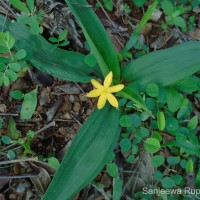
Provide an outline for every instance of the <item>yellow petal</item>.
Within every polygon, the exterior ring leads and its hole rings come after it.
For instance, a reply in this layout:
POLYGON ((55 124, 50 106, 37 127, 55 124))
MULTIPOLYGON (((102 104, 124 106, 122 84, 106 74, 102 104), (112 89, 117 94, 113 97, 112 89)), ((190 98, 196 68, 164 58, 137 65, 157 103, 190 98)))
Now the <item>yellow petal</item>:
POLYGON ((105 92, 103 93, 102 93, 98 100, 97 107, 99 109, 101 109, 105 106, 107 98, 105 97, 107 97, 105 92))
POLYGON ((96 97, 100 96, 101 92, 99 89, 95 89, 95 90, 90 91, 86 96, 91 98, 92 97, 96 97))
POLYGON ((110 93, 113 93, 121 91, 124 87, 124 85, 122 84, 118 84, 120 85, 116 85, 109 88, 108 89, 107 91, 110 93))
POLYGON ((105 88, 109 88, 110 84, 111 85, 113 77, 113 73, 111 71, 105 78, 104 82, 104 86, 105 88))
POLYGON ((94 87, 98 89, 104 89, 103 84, 102 86, 99 82, 94 79, 92 79, 91 82, 94 87))
POLYGON ((119 104, 118 106, 118 102, 114 95, 107 93, 107 98, 110 104, 114 107, 118 108, 119 104))

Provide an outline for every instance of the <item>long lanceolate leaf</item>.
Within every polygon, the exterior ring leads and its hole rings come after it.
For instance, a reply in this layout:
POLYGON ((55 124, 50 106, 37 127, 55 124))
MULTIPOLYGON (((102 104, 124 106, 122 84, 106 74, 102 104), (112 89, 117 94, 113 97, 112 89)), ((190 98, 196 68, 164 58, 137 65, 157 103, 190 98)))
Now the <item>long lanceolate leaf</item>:
POLYGON ((137 40, 141 31, 144 27, 145 25, 152 15, 158 3, 158 1, 154 1, 148 8, 140 22, 134 31, 131 37, 125 46, 121 53, 123 54, 124 53, 132 48, 134 44, 137 40))
MULTIPOLYGON (((15 37, 16 43, 15 49, 24 48, 27 52, 30 57, 31 57, 30 62, 33 66, 43 71, 61 79, 66 80, 80 82, 90 82, 92 77, 90 74, 94 70, 84 63, 84 55, 74 52, 58 49, 45 40, 42 36, 38 35, 39 36, 32 35, 30 31, 27 27, 16 22, 14 23, 8 22, 5 30, 9 31, 15 37)), ((0 29, 2 29, 4 22, 4 16, 0 15, 0 29)))
POLYGON ((119 64, 117 56, 112 43, 108 35, 100 21, 92 9, 88 4, 86 0, 65 0, 69 6, 70 9, 73 14, 76 18, 81 27, 89 45, 97 60, 100 68, 104 77, 111 71, 112 71, 115 78, 119 78, 120 72, 119 64))
POLYGON ((131 62, 127 66, 123 68, 122 73, 123 79, 129 82, 128 87, 134 87, 140 90, 140 91, 144 90, 149 83, 155 83, 161 86, 166 86, 175 84, 176 82, 189 76, 200 70, 200 42, 189 42, 167 49, 154 52, 141 57, 131 62))
POLYGON ((120 132, 119 122, 120 111, 113 108, 109 105, 107 105, 100 111, 96 109, 90 116, 80 129, 72 143, 60 166, 43 199, 44 200, 54 199, 57 200, 66 200, 70 199, 81 189, 92 181, 95 177, 102 169, 108 161, 108 159, 114 148, 118 139, 120 132))

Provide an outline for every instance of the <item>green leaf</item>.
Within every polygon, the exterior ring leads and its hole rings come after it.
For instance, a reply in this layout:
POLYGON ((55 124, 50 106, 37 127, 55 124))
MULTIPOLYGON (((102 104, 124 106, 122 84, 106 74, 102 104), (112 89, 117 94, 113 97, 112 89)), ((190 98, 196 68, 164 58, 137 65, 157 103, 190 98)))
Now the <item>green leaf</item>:
POLYGON ((129 82, 129 86, 137 89, 140 91, 144 91, 147 85, 151 83, 156 83, 159 87, 163 87, 175 84, 178 81, 182 80, 200 70, 200 58, 199 54, 200 48, 200 42, 197 41, 193 42, 187 42, 168 49, 156 51, 143 56, 131 62, 126 66, 122 68, 122 75, 123 79, 129 82))
MULTIPOLYGON (((56 48, 45 40, 42 36, 38 35, 32 35, 30 31, 26 26, 16 22, 15 23, 11 23, 7 21, 5 29, 8 30, 14 35, 18 45, 14 45, 16 50, 23 49, 27 52, 27 57, 29 56, 30 60, 29 62, 36 68, 56 77, 65 80, 79 82, 90 82, 91 78, 95 78, 90 74, 96 70, 90 67, 84 63, 84 57, 86 56, 75 52, 68 51, 56 48)), ((0 27, 2 30, 4 23, 4 17, 0 14, 0 27)))
POLYGON ((7 67, 4 63, 0 63, 0 71, 3 72, 5 71, 7 67))
POLYGON ((128 163, 132 163, 132 165, 135 159, 135 155, 133 154, 132 154, 126 158, 126 162, 128 163))
POLYGON ((194 154, 198 156, 199 158, 200 152, 200 148, 198 144, 198 146, 193 144, 188 141, 187 142, 177 141, 171 141, 169 142, 168 142, 162 145, 162 147, 167 147, 165 146, 169 147, 171 146, 180 147, 186 152, 187 152, 192 155, 194 154))
POLYGON ((125 138, 124 138, 120 141, 120 145, 119 143, 122 152, 128 152, 131 148, 132 145, 129 139, 125 138))
POLYGON ((48 165, 53 168, 58 169, 60 167, 60 163, 58 159, 54 157, 49 157, 48 160, 48 165))
POLYGON ((146 90, 147 94, 151 97, 157 97, 159 93, 159 89, 157 85, 153 83, 152 84, 148 84, 146 88, 146 90))
POLYGON ((34 0, 26 0, 29 10, 32 12, 34 11, 34 0))
POLYGON ((163 0, 161 4, 162 9, 163 9, 165 14, 168 15, 172 15, 172 14, 174 11, 174 7, 172 3, 168 0, 163 0))
POLYGON ((105 29, 99 19, 94 12, 93 9, 87 7, 88 5, 87 1, 85 0, 79 0, 78 4, 77 5, 77 0, 65 0, 67 3, 72 13, 76 18, 78 22, 81 27, 86 39, 89 44, 91 48, 92 53, 94 54, 96 58, 102 73, 104 77, 111 71, 112 71, 115 78, 118 79, 120 78, 120 70, 118 58, 113 45, 105 29))
POLYGON ((160 181, 162 178, 162 174, 164 174, 157 170, 154 171, 154 176, 156 179, 156 180, 160 181))
POLYGON ((12 141, 10 137, 6 136, 2 136, 1 140, 3 143, 8 145, 11 144, 12 141))
POLYGON ((6 69, 6 74, 10 80, 10 81, 15 82, 13 81, 17 80, 18 76, 16 73, 17 72, 12 71, 14 70, 9 69, 7 71, 6 69))
POLYGON ((117 177, 113 179, 113 200, 120 200, 122 195, 122 182, 119 176, 117 176, 117 177))
POLYGON ((176 131, 178 129, 179 125, 177 119, 173 117, 168 117, 166 120, 166 129, 171 132, 176 131))
POLYGON ((166 177, 162 179, 161 183, 163 187, 164 188, 165 188, 169 189, 174 187, 175 185, 175 184, 173 179, 169 177, 166 177))
POLYGON ((17 131, 16 124, 13 118, 11 117, 9 120, 8 128, 9 136, 13 139, 18 139, 21 135, 21 133, 18 129, 17 131))
POLYGON ((168 88, 167 91, 166 95, 167 99, 167 104, 171 112, 175 112, 181 107, 181 103, 183 99, 182 93, 181 95, 177 90, 176 90, 173 88, 168 88))
POLYGON ((164 113, 159 111, 157 114, 157 118, 158 128, 160 131, 163 131, 165 127, 165 117, 164 113))
POLYGON ((136 114, 132 114, 131 117, 131 123, 133 127, 139 127, 141 124, 141 117, 140 116, 136 114))
POLYGON ((188 128, 188 129, 192 130, 196 128, 198 124, 198 116, 196 116, 192 117, 192 118, 189 122, 187 126, 188 128))
POLYGON ((159 132, 155 132, 155 130, 152 134, 152 137, 156 138, 159 142, 161 142, 163 138, 162 137, 160 133, 159 132))
POLYGON ((190 160, 187 162, 186 168, 186 172, 189 173, 193 173, 194 169, 194 165, 192 159, 188 159, 190 160))
POLYGON ((175 165, 179 163, 180 161, 180 157, 170 156, 167 158, 167 162, 171 165, 175 165))
POLYGON ((7 158, 8 156, 9 160, 14 160, 16 156, 15 152, 11 150, 10 149, 7 153, 7 158))
POLYGON ((19 71, 21 67, 19 63, 18 62, 16 63, 11 63, 8 65, 10 69, 16 72, 18 72, 19 71))
POLYGON ((165 160, 163 156, 157 155, 155 157, 154 155, 151 159, 151 163, 153 167, 158 167, 162 165, 163 165, 165 160))
POLYGON ((10 84, 10 82, 8 76, 4 75, 3 78, 3 82, 5 86, 9 86, 10 84))
POLYGON ((138 37, 142 29, 143 29, 147 22, 150 18, 154 11, 158 3, 158 1, 154 1, 148 8, 140 22, 137 26, 136 30, 133 33, 131 37, 125 46, 121 53, 124 55, 133 47, 135 43, 138 39, 138 37))
POLYGON ((79 191, 85 186, 91 182, 102 169, 108 161, 113 150, 119 137, 120 132, 119 121, 120 111, 113 108, 107 104, 102 110, 96 110, 91 114, 87 120, 82 126, 73 141, 61 164, 61 165, 48 188, 43 200, 55 199, 58 200, 70 199, 79 191))
POLYGON ((142 7, 144 4, 145 2, 146 4, 147 0, 132 0, 134 4, 138 7, 142 7))
POLYGON ((173 179, 176 185, 178 185, 182 182, 183 178, 181 175, 177 175, 173 176, 173 179))
POLYGON ((4 79, 4 73, 2 72, 0 72, 0 86, 2 86, 4 79))
POLYGON ((29 13, 29 11, 27 7, 26 7, 24 3, 19 0, 9 0, 10 3, 17 9, 23 12, 28 13, 29 13))
POLYGON ((49 41, 53 43, 57 43, 58 41, 58 39, 54 37, 49 37, 49 41))
POLYGON ((200 78, 195 76, 191 76, 177 83, 175 86, 178 90, 183 92, 191 94, 192 93, 198 90, 199 90, 200 86, 200 78))
POLYGON ((36 16, 30 16, 30 21, 29 21, 31 29, 31 32, 35 35, 39 35, 40 31, 40 27, 38 21, 37 22, 36 16))
POLYGON ((23 120, 31 119, 32 116, 35 111, 37 104, 37 96, 38 88, 35 89, 28 93, 24 95, 24 99, 22 104, 22 108, 20 112, 20 119, 23 120))
POLYGON ((14 56, 14 57, 16 60, 20 60, 24 58, 26 55, 26 51, 24 49, 20 49, 14 56))
POLYGON ((160 144, 158 140, 154 138, 149 138, 145 141, 144 148, 145 150, 150 153, 155 153, 160 150, 161 146, 160 148, 160 144))
POLYGON ((64 30, 59 34, 58 39, 59 42, 64 40, 66 37, 68 33, 68 31, 66 29, 64 30))
POLYGON ((2 53, 6 53, 10 52, 11 48, 14 46, 15 42, 15 40, 13 36, 7 31, 5 32, 0 32, 0 52, 2 53))
POLYGON ((111 11, 113 10, 113 4, 112 0, 103 0, 104 7, 108 10, 111 11))
POLYGON ((19 90, 16 90, 12 91, 9 93, 10 97, 14 98, 15 99, 19 99, 23 98, 24 94, 19 90))
POLYGON ((108 164, 107 165, 107 169, 106 169, 108 173, 111 177, 117 177, 118 175, 118 168, 116 164, 114 163, 110 163, 108 164))
POLYGON ((133 88, 126 86, 123 90, 118 93, 120 97, 121 96, 122 97, 130 100, 137 104, 139 106, 150 114, 151 114, 149 110, 145 104, 145 103, 137 91, 138 90, 136 90, 133 88))
POLYGON ((122 115, 120 118, 119 124, 121 125, 119 126, 126 127, 131 127, 132 123, 131 125, 131 119, 130 115, 122 115))
POLYGON ((94 55, 94 54, 91 53, 91 54, 86 55, 84 59, 84 61, 88 66, 93 67, 97 64, 97 61, 94 55))
POLYGON ((179 16, 174 19, 174 24, 179 27, 180 27, 184 30, 186 27, 186 23, 184 19, 185 18, 183 18, 179 16))

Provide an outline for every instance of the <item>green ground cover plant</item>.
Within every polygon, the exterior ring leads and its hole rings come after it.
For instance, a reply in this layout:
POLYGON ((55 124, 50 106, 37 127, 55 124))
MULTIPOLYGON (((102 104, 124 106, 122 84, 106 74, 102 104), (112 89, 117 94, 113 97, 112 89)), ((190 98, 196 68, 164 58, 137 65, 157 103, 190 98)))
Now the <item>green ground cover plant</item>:
MULTIPOLYGON (((129 62, 118 59, 125 57, 126 52, 132 48, 135 41, 135 34, 139 34, 142 24, 146 22, 158 3, 154 0, 141 24, 123 50, 117 53, 105 29, 92 9, 85 0, 80 0, 78 5, 76 0, 66 0, 70 10, 78 22, 90 47, 92 55, 96 58, 97 66, 88 66, 83 54, 60 49, 46 41, 42 36, 33 33, 30 28, 19 22, 6 22, 5 31, 1 33, 3 40, 0 41, 0 47, 1 53, 5 53, 10 52, 8 60, 0 59, 4 71, 1 72, 0 83, 6 85, 10 81, 14 81, 7 73, 7 68, 13 70, 9 63, 13 63, 11 48, 17 52, 27 52, 21 57, 38 69, 61 79, 78 82, 91 82, 96 89, 88 97, 99 97, 99 104, 79 130, 64 158, 44 196, 43 200, 50 199, 70 199, 78 192, 95 178, 105 165, 107 171, 114 181, 113 192, 113 199, 120 199, 122 194, 122 182, 118 173, 118 169, 113 157, 113 151, 118 141, 121 152, 129 154, 125 158, 127 163, 132 163, 138 151, 138 143, 144 143, 144 149, 152 155, 151 162, 152 166, 156 168, 155 175, 157 182, 156 186, 160 185, 164 188, 182 187, 184 183, 183 177, 178 174, 174 175, 174 169, 170 170, 171 166, 180 166, 184 169, 186 174, 193 172, 193 164, 198 158, 200 154, 199 142, 196 134, 198 119, 196 115, 191 118, 192 104, 185 94, 198 93, 200 86, 200 79, 195 75, 200 69, 200 42, 194 41, 181 44, 171 48, 147 54, 129 62), (167 158, 159 153, 167 146, 175 155, 167 158), (164 138, 164 134, 169 134, 174 139, 166 142, 164 138), (158 168, 163 166, 168 173, 162 175, 158 168), (96 81, 97 77, 104 81, 103 85, 96 81), (6 45, 1 41, 11 41, 6 45), (3 49, 7 47, 7 52, 3 49), (194 155, 191 160, 190 155, 194 155)), ((26 110, 31 95, 37 96, 37 88, 31 93, 21 95, 27 103, 23 103, 26 110)), ((5 17, 0 15, 0 29, 4 26, 5 17)), ((141 199, 142 193, 136 193, 135 198, 141 199)), ((4 137, 2 141, 5 145, 9 139, 4 137)), ((199 176, 196 176, 196 184, 200 182, 199 176)), ((31 118, 30 112, 28 116, 22 117, 22 119, 31 118)))

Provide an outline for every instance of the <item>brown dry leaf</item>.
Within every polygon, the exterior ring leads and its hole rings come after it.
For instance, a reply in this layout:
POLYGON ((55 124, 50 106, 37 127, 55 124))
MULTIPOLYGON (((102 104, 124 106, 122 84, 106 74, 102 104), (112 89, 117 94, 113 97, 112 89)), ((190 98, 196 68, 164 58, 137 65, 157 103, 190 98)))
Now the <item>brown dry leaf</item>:
POLYGON ((5 200, 5 195, 0 193, 0 200, 5 200))
POLYGON ((71 83, 66 83, 68 84, 61 85, 54 87, 54 92, 57 93, 63 92, 67 94, 79 94, 80 92, 80 90, 75 84, 71 83))
POLYGON ((165 31, 163 31, 155 41, 151 43, 150 47, 154 49, 159 49, 163 47, 172 36, 172 35, 171 31, 167 30, 165 31))
MULTIPOLYGON (((9 179, 9 178, 0 178, 0 189, 2 189, 7 183, 8 185, 9 179)), ((4 177, 7 173, 8 174, 10 173, 5 169, 1 168, 3 169, 0 169, 0 175, 4 175, 4 177)))
POLYGON ((51 99, 51 90, 48 86, 47 88, 43 88, 39 97, 39 101, 41 106, 47 103, 50 103, 51 99))
POLYGON ((49 174, 45 169, 40 167, 39 169, 39 173, 37 177, 30 177, 31 180, 34 185, 38 191, 42 194, 44 194, 49 185, 51 181, 50 175, 49 174))
POLYGON ((119 43, 119 39, 117 38, 118 37, 113 34, 109 33, 109 35, 111 39, 116 51, 119 52, 123 49, 123 48, 120 42, 119 43))
POLYGON ((152 23, 147 23, 143 28, 141 31, 141 34, 144 35, 144 36, 149 34, 149 33, 152 29, 152 23))
POLYGON ((196 28, 194 31, 191 31, 188 33, 190 37, 194 40, 200 40, 200 28, 196 28))
POLYGON ((143 156, 139 159, 141 160, 138 166, 136 163, 136 169, 133 169, 133 173, 129 179, 127 183, 127 184, 123 187, 127 189, 128 193, 128 195, 133 196, 135 192, 136 191, 140 191, 141 189, 142 188, 148 185, 149 182, 153 182, 154 178, 153 176, 154 170, 154 169, 151 164, 151 156, 148 152, 145 151, 139 156, 143 156))
POLYGON ((49 109, 48 109, 46 113, 47 117, 47 122, 50 122, 53 118, 56 113, 63 103, 64 99, 63 101, 63 98, 58 99, 49 109))

